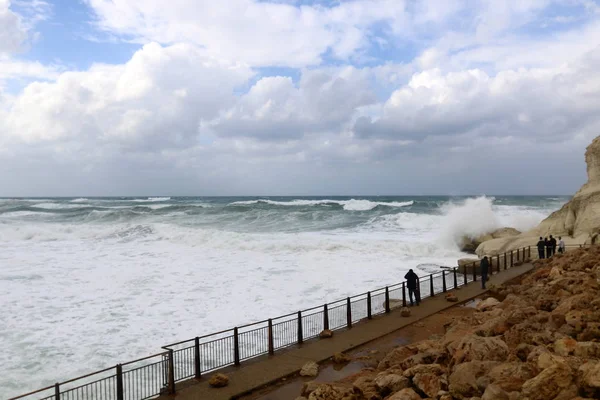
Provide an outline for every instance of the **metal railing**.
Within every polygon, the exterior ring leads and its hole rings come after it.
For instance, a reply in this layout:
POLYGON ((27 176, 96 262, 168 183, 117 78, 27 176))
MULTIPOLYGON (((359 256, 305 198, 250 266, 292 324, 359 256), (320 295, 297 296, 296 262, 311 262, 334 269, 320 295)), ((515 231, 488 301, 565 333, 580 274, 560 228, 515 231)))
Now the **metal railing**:
MULTIPOLYGON (((9 399, 70 400, 90 399, 97 400, 142 400, 165 394, 175 394, 177 382, 200 377, 204 374, 232 365, 239 366, 242 362, 259 356, 272 355, 277 351, 318 337, 323 330, 333 330, 350 329, 356 324, 390 312, 393 308, 406 306, 408 301, 406 281, 330 303, 278 317, 163 346, 165 351, 60 383, 9 399)), ((445 267, 439 272, 419 277, 418 284, 421 300, 461 287, 477 280, 479 261, 459 267, 445 267)), ((532 255, 532 245, 490 257, 490 276, 531 259, 532 255)))

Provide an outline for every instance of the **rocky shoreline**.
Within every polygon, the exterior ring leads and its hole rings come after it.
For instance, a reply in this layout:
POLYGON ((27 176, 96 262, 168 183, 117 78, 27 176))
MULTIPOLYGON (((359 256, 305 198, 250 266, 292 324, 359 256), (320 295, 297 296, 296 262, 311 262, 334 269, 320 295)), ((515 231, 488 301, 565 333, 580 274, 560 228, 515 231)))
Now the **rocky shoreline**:
POLYGON ((578 250, 546 260, 534 260, 536 269, 518 281, 493 289, 489 297, 477 305, 477 311, 469 317, 457 318, 447 325, 443 336, 430 338, 390 350, 376 367, 365 369, 354 376, 351 382, 306 383, 298 400, 418 400, 425 399, 448 400, 550 400, 599 399, 600 393, 600 245, 590 248, 578 250))

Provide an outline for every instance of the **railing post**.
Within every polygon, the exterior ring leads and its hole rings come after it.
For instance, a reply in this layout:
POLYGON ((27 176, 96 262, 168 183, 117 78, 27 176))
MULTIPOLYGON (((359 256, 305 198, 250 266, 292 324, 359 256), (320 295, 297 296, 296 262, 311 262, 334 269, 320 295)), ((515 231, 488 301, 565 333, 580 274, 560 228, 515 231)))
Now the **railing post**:
POLYGON ((528 253, 527 258, 531 259, 531 246, 528 246, 528 253))
POLYGON ((390 308, 389 289, 386 285, 385 292, 385 311, 386 313, 390 313, 391 309, 390 308))
POLYGON ((503 258, 504 270, 507 270, 507 255, 506 251, 503 255, 503 258))
POLYGON ((434 291, 433 278, 433 274, 430 274, 430 297, 434 297, 435 295, 434 291))
POLYGON ((117 363, 116 368, 116 394, 117 400, 123 400, 124 398, 124 389, 123 382, 122 365, 117 363))
POLYGON ((454 289, 457 289, 458 287, 457 270, 457 269, 455 266, 453 269, 453 273, 454 289))
POLYGON ((298 311, 297 315, 298 317, 298 330, 297 328, 298 334, 298 343, 301 344, 303 343, 303 333, 302 318, 301 311, 298 311))
POLYGON ((169 377, 168 381, 169 389, 169 394, 176 394, 175 379, 174 354, 174 350, 170 349, 169 351, 168 362, 168 367, 169 377))
POLYGON ((477 275, 476 271, 477 263, 475 262, 472 263, 473 273, 473 280, 474 282, 477 281, 477 275))
POLYGON ((240 364, 240 355, 239 342, 238 327, 234 327, 234 364, 237 366, 241 365, 240 364))
POLYGON ((351 305, 351 301, 349 297, 348 296, 346 304, 347 306, 347 325, 348 329, 352 328, 352 318, 351 305))
POLYGON ((328 309, 328 305, 326 304, 324 304, 324 328, 325 330, 329 330, 329 326, 328 309))
POLYGON ((372 319, 372 314, 371 297, 371 291, 367 292, 367 313, 368 319, 372 319))
MULTIPOLYGON (((56 383, 55 386, 55 400, 60 400, 60 388, 59 383, 56 383)), ((118 400, 120 400, 123 398, 121 397, 122 398, 118 400)), ((122 397, 122 392, 121 395, 122 397)))
POLYGON ((200 350, 200 344, 199 337, 195 337, 195 353, 194 358, 195 364, 194 362, 195 368, 195 378, 198 379, 201 377, 201 371, 200 350))
POLYGON ((407 306, 406 295, 406 282, 402 282, 402 293, 403 307, 405 307, 407 306))
POLYGON ((268 349, 269 355, 274 355, 274 345, 273 326, 272 319, 268 319, 268 349))
POLYGON ((443 293, 446 293, 447 289, 446 284, 446 279, 445 270, 442 270, 443 284, 443 293))
POLYGON ((468 280, 467 267, 466 265, 463 265, 464 284, 466 286, 468 284, 468 280))
POLYGON ((513 250, 511 250, 510 255, 510 267, 512 268, 514 266, 513 255, 513 250))

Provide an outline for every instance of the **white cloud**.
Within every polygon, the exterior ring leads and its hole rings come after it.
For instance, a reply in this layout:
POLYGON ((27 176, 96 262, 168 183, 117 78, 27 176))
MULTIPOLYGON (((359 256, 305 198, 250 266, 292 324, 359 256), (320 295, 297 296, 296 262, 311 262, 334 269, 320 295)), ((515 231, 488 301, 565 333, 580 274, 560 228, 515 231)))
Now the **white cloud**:
POLYGON ((146 43, 126 64, 98 64, 78 72, 0 56, 0 80, 27 77, 46 81, 31 83, 14 96, 0 93, 0 170, 15 172, 0 176, 2 190, 21 189, 28 195, 42 182, 56 194, 68 194, 92 181, 112 190, 95 194, 125 194, 129 187, 150 192, 165 188, 202 186, 207 194, 255 194, 288 188, 298 181, 307 192, 312 187, 357 193, 379 187, 400 188, 450 187, 449 178, 460 176, 462 186, 485 188, 487 183, 473 174, 475 162, 490 163, 475 172, 479 173, 511 163, 510 168, 548 162, 535 151, 551 151, 557 160, 580 160, 579 153, 600 127, 596 111, 600 106, 600 26, 596 18, 588 18, 580 25, 552 35, 526 35, 517 31, 530 25, 551 2, 542 0, 477 2, 467 0, 410 2, 349 0, 326 8, 323 3, 299 7, 297 2, 257 2, 249 0, 215 2, 172 0, 167 8, 160 0, 88 0, 103 30, 121 39, 146 43), (388 53, 374 57, 368 49, 376 41, 383 51, 394 51, 408 44, 420 50, 415 58, 403 63, 384 61, 388 53), (297 80, 284 75, 268 76, 272 71, 251 68, 277 65, 299 67, 297 80), (323 66, 324 55, 338 59, 339 66, 323 66), (356 60, 375 62, 375 67, 350 66, 356 60), (44 181, 44 170, 56 172, 58 178, 44 181), (330 182, 311 183, 317 176, 327 178, 330 182))
POLYGON ((486 142, 492 137, 517 137, 520 143, 551 142, 563 141, 580 132, 586 132, 586 136, 595 134, 585 129, 600 122, 600 118, 595 111, 600 107, 600 76, 596 71, 600 66, 600 47, 567 65, 543 69, 505 70, 491 76, 479 69, 456 72, 444 73, 438 69, 427 70, 414 75, 408 84, 396 90, 385 104, 381 115, 361 118, 355 126, 355 131, 363 138, 378 137, 390 139, 423 141, 433 137, 447 137, 450 142, 460 143, 466 141, 473 146, 486 142))
POLYGON ((187 45, 176 45, 164 48, 156 44, 150 44, 143 47, 125 65, 93 65, 88 72, 63 72, 55 82, 29 84, 7 109, 2 124, 6 135, 32 143, 40 141, 74 140, 84 145, 98 141, 143 148, 159 148, 185 146, 193 141, 202 118, 214 118, 220 110, 233 102, 233 89, 246 81, 253 73, 246 67, 224 63, 206 56, 205 52, 187 45))
POLYGON ((218 135, 227 137, 246 136, 266 140, 283 140, 298 139, 310 134, 328 132, 339 132, 344 125, 348 123, 359 107, 375 103, 376 99, 369 82, 370 71, 350 67, 337 70, 304 71, 297 88, 289 77, 268 77, 260 79, 245 95, 241 96, 234 107, 223 112, 220 117, 208 124, 218 135))
POLYGON ((28 34, 27 29, 24 25, 21 16, 10 9, 11 4, 10 0, 0 0, 0 55, 3 53, 14 53, 22 49, 28 38, 28 34))

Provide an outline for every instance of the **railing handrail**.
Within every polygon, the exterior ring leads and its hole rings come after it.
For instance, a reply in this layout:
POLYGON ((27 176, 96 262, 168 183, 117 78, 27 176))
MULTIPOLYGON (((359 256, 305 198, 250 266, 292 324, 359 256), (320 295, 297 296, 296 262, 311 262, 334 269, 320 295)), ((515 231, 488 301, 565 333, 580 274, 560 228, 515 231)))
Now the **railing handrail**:
MULTIPOLYGON (((374 292, 381 292, 376 295, 385 294, 386 298, 385 303, 385 312, 389 312, 389 294, 390 288, 402 288, 403 292, 406 286, 406 281, 404 281, 342 299, 330 302, 323 305, 310 308, 298 312, 294 312, 276 317, 235 327, 186 340, 162 346, 165 351, 121 364, 117 364, 117 371, 121 370, 122 366, 130 365, 134 363, 146 360, 158 356, 171 357, 173 351, 172 347, 191 342, 196 342, 196 347, 199 340, 227 333, 232 333, 232 335, 236 335, 239 329, 251 327, 255 325, 266 324, 270 325, 276 320, 290 317, 317 310, 323 307, 325 308, 325 316, 328 308, 334 305, 337 307, 351 303, 353 298, 354 299, 364 296, 369 300, 374 292)), ((460 273, 464 275, 464 284, 468 283, 467 279, 466 266, 471 265, 474 266, 480 262, 480 260, 476 260, 465 266, 454 266, 455 267, 440 266, 443 270, 434 273, 418 276, 418 283, 431 282, 431 295, 434 295, 433 284, 433 278, 439 276, 444 276, 444 292, 446 289, 445 277, 449 278, 454 274, 454 284, 450 283, 450 290, 457 285, 456 278, 456 272, 460 273), (465 267, 464 272, 459 272, 462 267, 465 267)), ((34 394, 53 389, 53 388, 70 383, 115 369, 115 365, 108 368, 81 376, 18 396, 10 398, 9 400, 17 400, 34 394)), ((524 261, 531 256, 531 247, 536 247, 536 245, 531 246, 526 246, 504 252, 490 257, 493 263, 493 258, 499 259, 503 256, 506 260, 510 254, 516 252, 523 252, 520 261, 524 261), (526 249, 528 256, 524 257, 526 249)), ((592 245, 566 245, 565 247, 586 247, 592 245)), ((369 320, 371 315, 371 305, 370 302, 368 306, 369 320)), ((317 315, 318 312, 306 315, 307 316, 317 315)), ((403 293, 403 301, 406 301, 405 293, 403 293)), ((500 265, 498 261, 498 270, 500 269, 500 265)), ((236 365, 241 361, 236 360, 236 365)), ((270 355, 273 350, 269 349, 270 355)), ((294 321, 293 318, 288 321, 294 321)), ((168 372, 173 374, 173 371, 168 372)), ((351 318, 349 313, 349 319, 351 318)), ((174 388, 174 382, 172 387, 174 388)), ((221 338, 215 340, 223 339, 221 338)))

